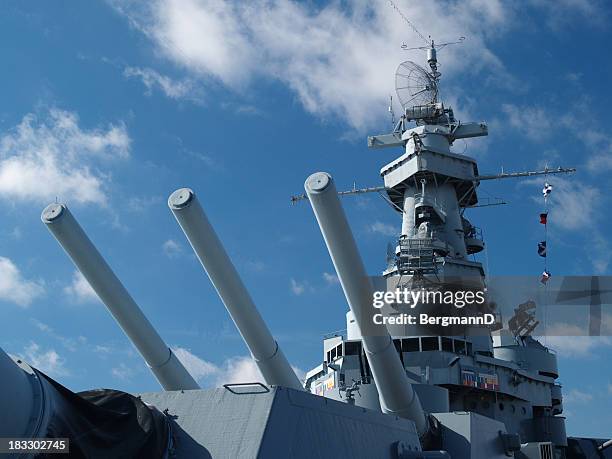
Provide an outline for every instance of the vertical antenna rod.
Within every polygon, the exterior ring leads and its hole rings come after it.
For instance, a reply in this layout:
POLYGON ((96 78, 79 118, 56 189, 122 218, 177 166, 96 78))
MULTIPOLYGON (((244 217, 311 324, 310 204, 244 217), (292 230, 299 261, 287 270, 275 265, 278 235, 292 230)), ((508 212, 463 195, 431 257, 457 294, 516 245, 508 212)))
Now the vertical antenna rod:
POLYGON ((386 413, 392 414, 412 420, 415 424, 418 433, 421 437, 428 432, 428 423, 419 399, 409 381, 393 342, 385 326, 381 324, 377 325, 371 319, 373 285, 367 275, 331 176, 326 173, 319 172, 312 175, 305 181, 305 189, 319 225, 350 308, 361 331, 363 344, 379 395, 382 410, 386 413))
POLYGON ((187 188, 182 188, 172 193, 167 203, 182 229, 247 345, 267 384, 303 390, 301 383, 263 320, 209 221, 194 192, 187 188))
POLYGON ((66 206, 61 204, 51 204, 42 211, 41 219, 66 252, 100 298, 123 330, 138 350, 157 379, 165 390, 178 390, 199 389, 200 387, 159 335, 88 237, 66 206))

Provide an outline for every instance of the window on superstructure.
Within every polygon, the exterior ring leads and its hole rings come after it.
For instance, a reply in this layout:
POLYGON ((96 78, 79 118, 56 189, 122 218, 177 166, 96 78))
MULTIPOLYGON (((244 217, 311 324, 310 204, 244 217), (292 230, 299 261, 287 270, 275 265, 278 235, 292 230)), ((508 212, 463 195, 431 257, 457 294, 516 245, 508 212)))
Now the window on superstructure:
POLYGON ((349 355, 359 355, 361 351, 361 342, 357 341, 352 342, 348 341, 344 343, 344 354, 348 356, 349 355))
POLYGON ((435 351, 439 350, 439 344, 438 337, 425 337, 421 338, 421 343, 422 351, 435 351))
POLYGON ((406 338, 402 340, 402 351, 405 352, 418 352, 420 351, 419 342, 419 338, 406 338))

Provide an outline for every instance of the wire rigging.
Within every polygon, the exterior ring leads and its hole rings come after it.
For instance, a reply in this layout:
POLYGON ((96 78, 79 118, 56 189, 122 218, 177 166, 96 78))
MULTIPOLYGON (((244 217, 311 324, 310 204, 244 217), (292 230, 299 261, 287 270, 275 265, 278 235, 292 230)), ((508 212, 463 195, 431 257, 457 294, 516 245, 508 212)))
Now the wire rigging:
POLYGON ((396 4, 391 0, 389 0, 389 3, 398 14, 407 24, 415 34, 417 34, 427 45, 431 45, 431 40, 427 39, 416 27, 402 12, 396 4))

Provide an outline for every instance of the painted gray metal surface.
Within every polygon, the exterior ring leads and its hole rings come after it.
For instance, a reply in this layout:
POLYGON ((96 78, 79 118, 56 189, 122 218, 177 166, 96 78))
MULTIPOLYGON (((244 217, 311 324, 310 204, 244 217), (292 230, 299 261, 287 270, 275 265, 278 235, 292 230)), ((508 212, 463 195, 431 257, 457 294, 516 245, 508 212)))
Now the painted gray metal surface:
MULTIPOLYGON (((339 201, 332 177, 325 173, 315 173, 306 180, 305 188, 337 273, 349 306, 360 329, 368 319, 366 313, 371 307, 373 288, 367 275, 347 220, 339 201)), ((415 424, 420 435, 424 435, 428 429, 427 421, 419 400, 412 388, 397 354, 392 341, 384 325, 374 326, 371 334, 362 336, 363 343, 379 393, 382 411, 411 419, 415 424)))
POLYGON ((500 433, 505 433, 506 429, 502 422, 475 413, 465 412, 454 412, 450 413, 434 413, 433 415, 443 426, 443 448, 450 453, 451 457, 465 459, 500 459, 508 457, 505 452, 500 437, 500 433))
POLYGON ((176 424, 175 455, 179 458, 332 458, 395 458, 397 445, 400 441, 409 446, 412 452, 421 450, 414 424, 408 420, 376 412, 295 390, 277 387, 265 389, 260 386, 240 387, 230 386, 231 391, 224 388, 201 391, 147 393, 140 395, 146 403, 152 404, 162 411, 166 409, 176 424))
POLYGON ((302 385, 262 318, 254 303, 203 210, 194 192, 186 188, 180 188, 169 197, 168 204, 170 208, 227 309, 242 336, 267 383, 302 390, 302 385))
POLYGON ((36 405, 35 396, 36 392, 30 377, 27 373, 17 366, 13 360, 0 348, 0 414, 0 437, 26 437, 33 432, 32 418, 35 417, 35 409, 36 405))
POLYGON ((149 367, 165 390, 196 389, 200 387, 162 339, 88 237, 66 206, 61 204, 51 204, 42 211, 41 219, 69 256, 143 357, 149 367))

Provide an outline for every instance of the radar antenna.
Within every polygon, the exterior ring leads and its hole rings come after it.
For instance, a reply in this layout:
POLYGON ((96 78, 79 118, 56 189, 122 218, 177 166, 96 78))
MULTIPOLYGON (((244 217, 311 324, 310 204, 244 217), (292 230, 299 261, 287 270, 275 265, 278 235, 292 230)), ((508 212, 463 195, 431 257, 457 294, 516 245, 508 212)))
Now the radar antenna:
POLYGON ((437 82, 433 75, 412 61, 405 61, 398 66, 395 76, 395 83, 396 93, 401 105, 405 109, 414 106, 421 106, 436 103, 438 94, 437 82))
POLYGON ((389 4, 418 37, 425 42, 425 46, 409 47, 405 42, 400 46, 404 50, 425 50, 427 54, 427 60, 430 70, 426 70, 412 61, 405 61, 398 66, 395 76, 396 93, 404 111, 403 115, 398 126, 401 130, 405 120, 414 120, 417 124, 425 122, 432 124, 453 124, 455 120, 451 108, 445 109, 443 104, 439 102, 439 92, 438 85, 441 74, 438 69, 437 51, 447 46, 462 43, 466 37, 461 37, 455 41, 436 44, 431 36, 425 37, 405 15, 393 1, 389 0, 389 4))

